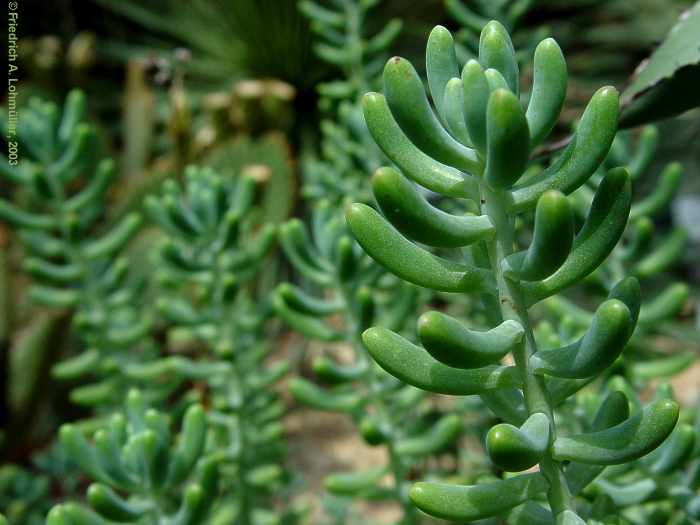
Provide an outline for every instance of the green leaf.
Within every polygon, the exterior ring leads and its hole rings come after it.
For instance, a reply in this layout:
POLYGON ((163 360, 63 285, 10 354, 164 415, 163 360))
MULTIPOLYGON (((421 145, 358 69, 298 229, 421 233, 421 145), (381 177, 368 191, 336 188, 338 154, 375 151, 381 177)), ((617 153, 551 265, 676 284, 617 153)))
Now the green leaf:
POLYGON ((459 76, 458 64, 452 35, 445 27, 438 25, 432 29, 428 38, 426 49, 426 70, 429 89, 435 106, 438 113, 445 122, 448 118, 448 112, 444 104, 446 87, 451 78, 459 76))
POLYGON ((523 212, 534 207, 540 196, 546 191, 554 189, 567 194, 571 193, 583 184, 595 171, 607 155, 617 130, 617 122, 619 110, 619 99, 617 91, 611 87, 603 87, 594 94, 585 111, 570 143, 553 164, 541 173, 514 187, 512 193, 511 213, 523 212))
POLYGON ((526 303, 532 305, 576 283, 594 271, 608 255, 620 238, 627 222, 631 199, 631 187, 629 175, 624 168, 615 168, 607 173, 599 185, 589 213, 583 226, 574 241, 571 253, 562 266, 551 276, 541 281, 523 284, 526 303))
POLYGON ((330 327, 322 320, 310 315, 294 310, 289 306, 278 292, 274 294, 272 303, 276 313, 295 330, 312 339, 328 342, 333 342, 345 339, 343 333, 330 327))
POLYGON ((471 395, 490 390, 520 386, 521 379, 515 367, 499 366, 492 366, 468 370, 453 368, 439 362, 423 349, 411 343, 399 335, 383 328, 375 327, 364 332, 362 336, 365 346, 377 363, 388 372, 406 383, 427 391, 451 395, 471 395))
POLYGON ((399 57, 393 57, 386 64, 383 76, 385 97, 392 114, 401 129, 414 145, 429 156, 442 163, 472 174, 478 174, 480 170, 480 163, 474 151, 453 139, 447 132, 436 117, 427 98, 422 81, 410 62, 399 57))
POLYGON ((363 471, 331 474, 324 479, 324 488, 330 493, 343 496, 352 496, 366 491, 372 488, 386 475, 387 471, 386 465, 363 471))
POLYGON ((526 115, 530 131, 530 142, 532 148, 537 145, 550 133, 556 122, 563 105, 566 96, 567 82, 567 66, 563 55, 556 41, 550 37, 539 43, 535 50, 534 57, 534 78, 529 102, 526 115))
POLYGON ((477 241, 489 239, 494 236, 495 230, 489 218, 485 216, 457 216, 446 213, 430 205, 415 187, 395 169, 385 167, 377 170, 372 180, 373 193, 385 217, 400 231, 409 238, 430 246, 451 247, 462 247, 477 241))
POLYGON ((655 297, 645 302, 642 306, 639 317, 639 323, 646 325, 653 325, 664 320, 670 319, 677 315, 682 309, 689 297, 690 293, 688 285, 684 283, 673 283, 667 287, 655 297))
POLYGON ((388 158, 392 160, 407 177, 426 188, 446 196, 466 198, 474 198, 479 194, 476 180, 454 168, 434 160, 419 149, 408 139, 394 119, 384 96, 377 93, 368 93, 362 99, 363 111, 368 128, 375 141, 388 158))
POLYGON ((426 456, 440 452, 457 439, 460 435, 462 431, 462 424, 459 416, 453 414, 444 416, 438 421, 425 433, 421 435, 409 437, 397 440, 394 444, 394 450, 401 457, 421 457, 426 456))
POLYGON ((530 281, 543 279, 548 277, 561 267, 569 255, 574 240, 574 220, 573 211, 568 199, 559 191, 547 191, 539 198, 536 209, 533 239, 528 250, 508 256, 502 263, 506 276, 513 275, 522 280, 530 281))
POLYGON ((700 5, 697 4, 681 16, 680 20, 670 31, 663 43, 637 68, 634 79, 623 94, 624 110, 621 123, 625 128, 677 115, 700 104, 700 93, 695 87, 700 77, 700 49, 697 44, 697 36, 700 31, 700 5))
POLYGON ((633 274, 640 278, 647 278, 661 273, 665 271, 675 263, 681 259, 685 252, 688 242, 688 233, 682 228, 675 228, 652 252, 638 262, 631 270, 633 274))
POLYGON ((632 205, 630 213, 630 220, 643 216, 652 217, 661 211, 666 210, 677 191, 681 181, 683 166, 677 162, 671 162, 664 170, 661 174, 653 192, 643 199, 638 201, 632 205))
POLYGON ((674 401, 664 399, 652 403, 623 422, 613 427, 601 431, 569 437, 557 437, 553 446, 553 457, 559 461, 569 460, 587 464, 610 465, 625 463, 645 455, 660 445, 672 431, 678 419, 679 407, 674 401))
POLYGON ((462 71, 462 81, 464 92, 463 96, 464 104, 464 113, 468 132, 471 140, 475 147, 483 154, 485 154, 486 148, 486 111, 491 91, 483 69, 479 62, 473 59, 467 62, 462 71))
POLYGON ((519 71, 514 49, 508 32, 500 22, 492 20, 483 29, 480 36, 479 47, 479 61, 484 68, 492 68, 500 72, 507 82, 509 90, 517 96, 519 92, 519 71))
POLYGON ((108 519, 120 522, 129 522, 138 521, 146 512, 148 506, 132 504, 124 499, 109 487, 103 484, 97 483, 92 483, 88 489, 87 494, 87 499, 90 504, 99 514, 108 519))
POLYGON ((289 384, 289 389, 294 398, 298 401, 317 410, 336 412, 343 412, 352 413, 359 409, 363 403, 363 398, 354 392, 335 392, 320 388, 312 383, 301 378, 293 378, 289 384))
POLYGON ((571 345, 562 348, 538 351, 530 359, 530 366, 534 373, 570 378, 583 378, 593 376, 608 368, 621 353, 634 330, 634 323, 629 309, 624 303, 616 299, 609 299, 602 304, 595 313, 590 327, 582 338, 571 345))
POLYGON ((475 331, 467 329, 457 320, 438 311, 431 311, 421 315, 418 321, 418 332, 421 342, 427 351, 437 360, 451 367, 469 369, 496 363, 522 341, 524 334, 524 330, 517 322, 510 320, 505 321, 498 326, 488 331, 475 331))
POLYGON ((496 465, 506 471, 518 472, 529 469, 540 461, 549 443, 550 427, 549 418, 544 414, 539 412, 531 415, 519 428, 506 423, 496 425, 489 430, 486 437, 486 448, 490 458, 496 465))
POLYGON ((515 184, 524 171, 529 159, 530 149, 530 135, 527 120, 516 95, 506 89, 497 89, 489 97, 486 113, 486 155, 485 178, 489 185, 495 188, 508 188, 515 184))
POLYGON ((544 477, 539 474, 526 474, 499 481, 468 486, 422 482, 414 484, 409 494, 412 502, 425 513, 438 518, 459 522, 468 522, 498 515, 523 503, 544 492, 548 489, 548 484, 544 477))
POLYGON ((448 292, 490 292, 493 288, 493 276, 489 271, 450 261, 434 255, 407 240, 377 212, 368 206, 361 204, 353 204, 346 213, 347 221, 352 232, 364 250, 375 260, 397 276, 414 284, 436 290, 448 292))

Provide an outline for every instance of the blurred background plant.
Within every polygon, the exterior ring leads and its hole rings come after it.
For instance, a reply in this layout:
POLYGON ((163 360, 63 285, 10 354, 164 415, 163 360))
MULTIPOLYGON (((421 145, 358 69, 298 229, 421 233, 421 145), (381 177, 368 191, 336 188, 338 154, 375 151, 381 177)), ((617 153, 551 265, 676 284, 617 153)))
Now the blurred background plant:
MULTIPOLYGON (((610 82, 622 90, 633 84, 634 70, 663 40, 693 0, 493 0, 298 0, 95 0, 90 2, 25 0, 19 8, 22 16, 18 100, 23 123, 54 130, 55 155, 38 155, 41 142, 29 137, 20 150, 24 168, 20 177, 5 165, 0 170, 0 198, 35 214, 42 203, 42 174, 52 170, 70 143, 68 130, 60 131, 54 117, 73 88, 86 93, 81 121, 90 124, 90 158, 112 158, 115 183, 84 211, 93 228, 82 232, 98 243, 113 225, 130 223, 150 195, 161 195, 166 181, 187 185, 187 165, 196 164, 212 169, 225 184, 235 184, 241 177, 257 181, 252 223, 288 228, 290 216, 305 222, 322 272, 333 274, 337 254, 321 239, 324 228, 336 228, 347 201, 373 202, 369 176, 386 160, 369 136, 357 102, 365 90, 382 89, 381 69, 394 53, 413 59, 422 75, 425 36, 435 24, 443 24, 456 34, 460 63, 477 54, 480 29, 490 18, 500 20, 514 35, 524 86, 530 86, 534 43, 554 35, 568 58, 569 86, 563 112, 550 140, 538 152, 538 163, 545 164, 560 150, 595 87, 610 82)), ((74 308, 38 308, 29 299, 29 287, 37 282, 25 272, 28 264, 35 275, 48 269, 29 256, 43 251, 45 261, 56 265, 58 245, 30 232, 19 233, 4 216, 0 221, 0 411, 3 466, 0 470, 0 507, 12 524, 42 524, 48 509, 58 501, 81 499, 87 485, 55 440, 60 422, 94 419, 81 427, 90 436, 105 422, 93 416, 122 408, 117 399, 134 380, 143 389, 145 380, 124 379, 109 405, 95 410, 75 405, 75 387, 91 386, 74 371, 101 376, 95 361, 79 361, 61 371, 74 379, 60 383, 51 373, 61 358, 86 354, 85 324, 72 322, 74 309, 90 310, 79 300, 74 308)), ((651 253, 674 251, 645 278, 645 298, 661 296, 655 316, 641 319, 636 335, 614 374, 648 397, 648 380, 665 374, 684 405, 697 401, 698 266, 692 263, 700 254, 700 121, 697 109, 660 121, 652 128, 637 128, 620 133, 605 166, 636 165, 635 200, 648 205, 628 224, 625 247, 614 252, 600 275, 566 297, 570 304, 542 308, 538 330, 545 334, 555 320, 569 331, 550 335, 564 341, 574 337, 588 307, 606 294, 606 275, 640 266, 629 247, 654 229, 651 253), (683 166, 683 176, 674 175, 676 162, 683 166), (660 194, 666 196, 662 203, 648 204, 660 194)), ((387 464, 378 447, 369 447, 347 419, 361 426, 362 417, 343 418, 311 411, 290 398, 283 379, 275 378, 270 397, 262 396, 275 425, 288 427, 290 459, 303 473, 277 472, 290 495, 303 486, 319 488, 326 475, 387 464), (332 459, 309 452, 309 444, 332 459)), ((333 276, 318 285, 275 245, 255 262, 260 268, 243 292, 242 310, 261 307, 265 327, 252 338, 270 343, 257 357, 288 360, 293 374, 318 378, 307 365, 320 349, 294 335, 288 320, 272 319, 271 296, 280 302, 279 282, 288 281, 318 300, 334 302, 348 287, 333 276)), ((133 328, 150 316, 147 361, 181 351, 210 356, 197 346, 152 307, 162 292, 157 286, 141 286, 160 264, 152 258, 153 247, 163 241, 163 232, 149 226, 126 242, 121 257, 108 259, 123 272, 126 260, 136 301, 126 301, 110 323, 133 328)), ((325 497, 323 514, 320 490, 305 489, 315 509, 312 523, 387 522, 397 517, 394 504, 348 507, 346 498, 325 497)), ((422 401, 413 427, 404 434, 422 433, 425 423, 447 413, 473 417, 473 430, 458 438, 469 443, 494 422, 484 420, 478 399, 455 406, 439 396, 422 401)), ((466 453, 459 458, 448 446, 448 453, 400 466, 408 479, 427 469, 452 473, 463 480, 488 471, 479 454, 466 453)), ((158 410, 192 402, 221 403, 219 384, 200 378, 152 400, 158 410)), ((471 300, 437 292, 419 297, 426 306, 479 319, 485 312, 471 300)), ((372 273, 366 280, 379 288, 377 316, 410 300, 372 273)), ((324 316, 328 326, 353 343, 353 313, 345 309, 324 316)), ((96 159, 80 178, 65 183, 66 193, 76 195, 95 174, 96 159)), ((595 490, 607 491, 605 482, 623 484, 651 466, 640 463, 630 475, 615 472, 595 490)), ((122 364, 141 354, 131 347, 118 353, 122 364)), ((109 278, 106 261, 92 268, 99 280, 109 278)), ((689 57, 683 75, 697 72, 697 53, 689 57)), ((594 183, 575 197, 583 209, 594 183)), ((365 282, 357 276, 351 287, 354 295, 365 282)), ((426 195, 434 205, 447 206, 434 194, 426 195)), ((678 479, 661 480, 657 484, 671 487, 678 479)), ((632 508, 646 503, 644 498, 628 502, 632 508)), ((185 297, 200 306, 197 294, 185 297)), ((64 288, 82 288, 73 281, 64 288)), ((598 491, 586 495, 595 502, 598 491)))

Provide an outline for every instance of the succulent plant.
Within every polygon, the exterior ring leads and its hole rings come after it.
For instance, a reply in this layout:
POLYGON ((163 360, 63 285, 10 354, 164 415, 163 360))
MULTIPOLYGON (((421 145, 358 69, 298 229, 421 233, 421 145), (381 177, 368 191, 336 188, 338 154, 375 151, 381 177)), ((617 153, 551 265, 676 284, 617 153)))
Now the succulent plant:
POLYGON ((492 321, 487 330, 473 328, 436 310, 423 314, 417 323, 421 347, 384 327, 365 330, 362 341, 375 360, 392 375, 423 390, 453 395, 478 395, 503 422, 491 427, 485 438, 486 451, 497 470, 522 473, 471 486, 420 481, 409 492, 413 503, 428 514, 458 522, 499 516, 516 523, 584 523, 572 487, 581 482, 581 469, 629 463, 658 448, 674 429, 680 409, 671 399, 659 399, 629 413, 625 395, 612 391, 600 406, 591 430, 569 434, 562 432, 555 417, 558 406, 610 367, 631 337, 639 315, 641 290, 635 276, 621 277, 597 309, 582 337, 566 347, 542 349, 535 338, 529 308, 586 278, 605 260, 624 232, 631 204, 631 180, 626 168, 612 168, 601 179, 583 225, 577 229, 572 206, 566 196, 588 181, 606 156, 616 133, 619 96, 613 87, 603 87, 593 95, 568 146, 546 170, 524 177, 532 150, 549 134, 561 110, 566 92, 566 64, 560 48, 552 38, 540 42, 534 54, 534 78, 528 107, 520 105, 518 65, 508 31, 494 20, 481 33, 478 59, 467 62, 460 74, 450 33, 439 25, 429 35, 426 56, 428 82, 435 109, 429 103, 421 79, 407 60, 392 57, 384 69, 384 94, 370 93, 363 98, 364 115, 373 138, 396 167, 380 168, 373 178, 374 193, 382 213, 358 203, 347 212, 348 226, 366 252, 395 275, 416 285, 445 292, 478 294, 488 306, 492 321), (479 215, 449 215, 427 202, 419 186, 447 197, 478 202, 479 215), (515 218, 535 212, 531 243, 525 249, 516 246, 515 218), (464 248, 464 261, 438 257, 415 242, 440 248, 464 248), (502 361, 512 355, 512 364, 502 361))
POLYGON ((141 359, 155 352, 146 335, 150 328, 150 317, 140 306, 140 284, 130 277, 129 262, 121 255, 125 246, 139 230, 142 220, 138 213, 130 213, 111 225, 105 220, 104 213, 106 194, 115 177, 114 163, 110 160, 98 160, 98 147, 95 127, 85 123, 86 102, 83 92, 73 91, 68 95, 62 111, 54 104, 32 99, 16 131, 25 154, 17 166, 6 165, 2 174, 16 185, 15 201, 22 205, 0 199, 0 218, 16 227, 27 254, 23 262, 24 269, 33 279, 30 297, 36 304, 74 311, 74 323, 87 349, 53 367, 54 376, 65 380, 88 376, 94 381, 72 389, 71 398, 77 404, 101 407, 116 402, 128 386, 121 372, 125 363, 141 359))

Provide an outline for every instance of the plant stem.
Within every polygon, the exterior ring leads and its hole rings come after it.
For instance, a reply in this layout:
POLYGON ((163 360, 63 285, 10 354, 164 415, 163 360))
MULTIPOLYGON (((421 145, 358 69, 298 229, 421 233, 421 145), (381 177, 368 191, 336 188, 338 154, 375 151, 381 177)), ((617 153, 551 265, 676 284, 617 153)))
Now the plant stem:
POLYGON ((522 292, 519 282, 505 277, 501 269, 501 261, 513 252, 515 243, 514 220, 506 214, 506 194, 489 188, 482 184, 482 202, 488 215, 496 228, 497 236, 495 240, 488 243, 489 258, 496 278, 501 312, 504 320, 513 320, 521 324, 525 331, 525 339, 513 352, 516 365, 520 371, 523 383, 523 391, 529 415, 540 412, 548 416, 550 423, 550 445, 540 462, 540 470, 551 486, 548 495, 550 505, 555 516, 572 507, 571 497, 561 465, 551 457, 551 447, 556 436, 556 429, 552 410, 543 377, 532 372, 529 365, 530 357, 537 351, 537 347, 527 309, 522 297, 522 292))

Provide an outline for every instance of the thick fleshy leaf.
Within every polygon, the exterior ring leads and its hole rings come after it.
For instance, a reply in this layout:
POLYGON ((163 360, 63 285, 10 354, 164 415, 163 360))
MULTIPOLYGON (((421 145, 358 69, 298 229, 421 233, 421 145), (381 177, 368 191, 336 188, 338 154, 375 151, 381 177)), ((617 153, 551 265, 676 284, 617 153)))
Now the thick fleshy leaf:
POLYGON ((619 110, 619 95, 613 87, 603 87, 594 94, 583 115, 571 142, 551 167, 541 173, 514 187, 512 193, 511 213, 523 212, 534 207, 540 196, 546 191, 554 189, 569 194, 582 185, 595 171, 607 155, 617 130, 617 121, 619 110))
POLYGON ((541 474, 525 474, 503 480, 475 485, 456 485, 422 482, 414 484, 410 492, 411 501, 424 512, 432 516, 447 520, 459 522, 468 522, 498 515, 523 503, 544 492, 548 489, 548 483, 541 474))
POLYGON ((379 168, 372 179, 373 192, 385 217, 400 231, 409 238, 430 246, 451 247, 463 247, 476 241, 492 238, 496 232, 488 216, 458 216, 446 213, 428 203, 412 183, 392 168, 379 168))
POLYGON ((468 370, 454 368, 443 364, 436 360, 425 350, 411 343, 399 335, 383 328, 376 327, 365 331, 362 336, 365 346, 377 363, 388 372, 404 382, 426 391, 452 395, 471 395, 490 390, 522 386, 520 377, 516 367, 492 366, 468 370))
POLYGON ((504 423, 496 425, 489 430, 486 439, 486 448, 490 458, 496 465, 506 471, 522 471, 530 468, 539 462, 549 443, 550 425, 549 417, 542 413, 534 413, 526 420, 520 428, 504 423))
POLYGON ((688 233, 682 228, 675 228, 653 251, 639 261, 631 270, 633 274, 640 278, 647 278, 664 272, 683 257, 688 243, 688 233))
POLYGON ((553 457, 559 461, 574 461, 587 464, 610 465, 625 463, 645 455, 660 445, 672 431, 678 419, 679 407, 674 401, 664 399, 652 403, 623 422, 613 427, 601 431, 567 437, 558 437, 553 444, 553 457))
POLYGON ((443 450, 458 438, 462 430, 462 424, 459 416, 453 414, 445 416, 438 421, 424 434, 405 438, 397 440, 394 445, 394 451, 401 457, 422 457, 437 453, 443 450))
POLYGON ((566 96, 567 82, 567 66, 563 55, 556 41, 551 38, 547 38, 538 44, 535 50, 534 59, 534 79, 526 115, 529 125, 531 147, 537 146, 547 136, 555 124, 563 105, 566 96))
POLYGON ((358 393, 345 391, 342 392, 332 391, 320 388, 312 383, 301 378, 295 378, 290 381, 289 389, 294 398, 301 403, 317 410, 336 412, 344 412, 351 413, 360 408, 363 403, 363 399, 358 393))
POLYGON ((421 342, 428 352, 437 360, 452 367, 470 369, 496 363, 522 341, 524 333, 522 326, 517 322, 510 320, 505 321, 498 326, 488 331, 476 331, 465 328, 458 320, 437 311, 431 311, 422 315, 418 321, 418 332, 421 342))
POLYGON ((661 174, 654 190, 647 196, 632 205, 630 213, 630 219, 635 219, 642 216, 652 217, 667 208, 677 191, 680 184, 683 169, 681 164, 677 162, 673 162, 667 166, 661 174))
POLYGON ((489 84, 483 69, 479 62, 472 59, 467 62, 462 71, 462 79, 464 94, 464 113, 467 127, 471 141, 478 150, 484 154, 486 150, 486 109, 491 92, 489 84))
POLYGON ((397 276, 414 284, 436 290, 448 292, 491 292, 493 288, 493 277, 491 272, 462 263, 453 262, 436 256, 406 239, 377 212, 368 206, 361 204, 354 204, 348 210, 346 214, 349 227, 364 250, 379 263, 397 276))
POLYGON ((426 49, 426 69, 428 84, 433 101, 438 113, 442 117, 443 121, 447 120, 447 111, 444 105, 446 87, 451 78, 459 76, 459 69, 452 35, 445 27, 438 25, 432 29, 428 38, 426 49))
POLYGON ((324 479, 324 488, 330 493, 343 496, 356 495, 372 488, 386 475, 387 470, 386 466, 382 466, 363 471, 331 474, 324 479))
POLYGON ((586 221, 574 241, 571 253, 562 266, 551 276, 541 281, 523 284, 526 303, 532 305, 576 283, 594 271, 615 246, 623 232, 627 221, 631 199, 631 186, 629 176, 624 168, 616 168, 608 172, 600 183, 586 221))
POLYGON ((500 72, 508 83, 508 87, 516 96, 519 92, 519 71, 514 49, 508 32, 500 22, 492 20, 483 29, 480 36, 479 49, 479 61, 484 68, 493 68, 500 72))
POLYGON ((466 124, 464 109, 464 89, 462 80, 458 78, 452 78, 446 85, 443 106, 444 107, 446 124, 453 136, 464 145, 471 146, 472 144, 466 124))
POLYGON ((384 97, 377 93, 368 93, 363 97, 362 102, 365 119, 369 130, 376 143, 382 150, 401 170, 406 176, 426 188, 446 196, 466 198, 476 198, 478 191, 477 183, 474 178, 434 159, 424 153, 409 140, 395 120, 384 97))
POLYGON ((411 142, 429 156, 445 164, 473 174, 478 172, 480 164, 474 151, 453 139, 438 120, 429 104, 422 81, 410 62, 399 57, 393 57, 386 64, 383 75, 385 96, 391 112, 399 126, 411 142))
POLYGON ((568 199, 559 191, 548 191, 542 195, 538 201, 535 216, 533 239, 528 250, 508 256, 504 262, 504 271, 506 275, 511 274, 521 280, 531 281, 543 279, 550 276, 562 265, 569 255, 574 240, 574 218, 572 209, 568 199))
POLYGON ((495 188, 508 188, 515 184, 523 173, 529 159, 530 149, 530 135, 527 120, 516 95, 506 89, 497 89, 489 97, 486 114, 486 155, 485 178, 489 185, 495 188))
POLYGON ((579 340, 571 345, 562 348, 538 351, 530 359, 531 369, 536 373, 568 378, 583 378, 593 376, 610 366, 623 350, 634 329, 633 319, 627 305, 616 299, 609 299, 602 304, 595 313, 590 327, 584 336, 579 340))

